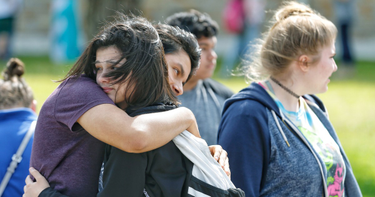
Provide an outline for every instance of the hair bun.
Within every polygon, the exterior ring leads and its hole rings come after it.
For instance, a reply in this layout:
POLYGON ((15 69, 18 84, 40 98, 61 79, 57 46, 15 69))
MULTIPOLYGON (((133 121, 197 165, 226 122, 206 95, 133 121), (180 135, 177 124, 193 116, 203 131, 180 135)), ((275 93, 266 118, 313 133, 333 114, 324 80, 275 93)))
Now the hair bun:
POLYGON ((302 15, 307 15, 314 14, 314 11, 307 5, 299 3, 292 1, 288 1, 290 2, 285 2, 283 6, 282 6, 276 11, 275 16, 276 21, 278 22, 287 18, 291 16, 302 15))
POLYGON ((3 75, 4 75, 4 80, 9 80, 14 76, 20 77, 24 74, 25 70, 25 68, 24 64, 20 59, 16 58, 11 58, 7 63, 6 68, 3 75))

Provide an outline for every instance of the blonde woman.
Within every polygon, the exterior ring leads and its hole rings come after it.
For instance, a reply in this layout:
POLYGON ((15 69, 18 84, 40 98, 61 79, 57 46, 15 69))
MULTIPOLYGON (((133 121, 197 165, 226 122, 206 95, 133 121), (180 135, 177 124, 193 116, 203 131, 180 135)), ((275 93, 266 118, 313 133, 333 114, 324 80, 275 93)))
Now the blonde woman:
POLYGON ((229 153, 232 176, 232 180, 236 186, 242 188, 248 196, 361 196, 361 192, 353 173, 352 169, 334 129, 331 124, 323 104, 314 94, 327 92, 330 75, 338 69, 334 60, 335 52, 335 41, 337 30, 334 24, 306 5, 291 1, 285 3, 275 12, 273 24, 264 36, 259 46, 257 55, 252 56, 253 60, 244 74, 254 82, 227 101, 224 107, 223 116, 219 130, 218 142, 229 153))

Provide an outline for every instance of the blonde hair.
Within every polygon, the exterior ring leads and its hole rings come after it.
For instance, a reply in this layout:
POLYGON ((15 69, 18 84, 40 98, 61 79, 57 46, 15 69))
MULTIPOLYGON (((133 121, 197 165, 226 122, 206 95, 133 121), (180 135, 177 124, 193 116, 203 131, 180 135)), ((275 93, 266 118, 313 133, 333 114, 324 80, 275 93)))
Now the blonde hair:
POLYGON ((250 54, 250 62, 245 63, 244 71, 245 76, 251 81, 262 80, 276 74, 286 71, 291 62, 297 60, 300 55, 309 55, 313 56, 312 61, 308 62, 310 65, 316 63, 320 57, 320 49, 333 43, 337 34, 337 30, 334 24, 306 5, 292 1, 287 1, 282 4, 280 8, 276 10, 272 20, 269 29, 258 42, 254 47, 256 48, 254 54, 250 54))
POLYGON ((31 89, 23 79, 21 76, 24 75, 25 67, 23 62, 17 58, 11 58, 8 62, 2 74, 4 79, 0 79, 0 110, 4 109, 8 109, 20 107, 30 107, 31 103, 32 103, 34 98, 33 93, 31 89))

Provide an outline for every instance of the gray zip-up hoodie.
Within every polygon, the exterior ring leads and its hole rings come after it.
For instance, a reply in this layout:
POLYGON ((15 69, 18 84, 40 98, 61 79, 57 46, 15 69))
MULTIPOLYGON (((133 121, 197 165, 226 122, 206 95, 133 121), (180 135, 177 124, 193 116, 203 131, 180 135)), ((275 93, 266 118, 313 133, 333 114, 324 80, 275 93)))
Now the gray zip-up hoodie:
MULTIPOLYGON (((323 161, 314 150, 312 146, 294 124, 284 117, 274 101, 264 89, 258 83, 252 83, 250 86, 242 90, 226 101, 223 111, 223 116, 219 129, 218 142, 228 153, 232 176, 232 180, 235 185, 245 191, 246 196, 328 196, 326 181, 326 168, 323 161)), ((345 197, 355 197, 362 196, 360 189, 356 180, 349 162, 338 138, 328 118, 323 104, 316 96, 310 95, 305 95, 304 98, 338 145, 346 165, 345 190, 345 197)))

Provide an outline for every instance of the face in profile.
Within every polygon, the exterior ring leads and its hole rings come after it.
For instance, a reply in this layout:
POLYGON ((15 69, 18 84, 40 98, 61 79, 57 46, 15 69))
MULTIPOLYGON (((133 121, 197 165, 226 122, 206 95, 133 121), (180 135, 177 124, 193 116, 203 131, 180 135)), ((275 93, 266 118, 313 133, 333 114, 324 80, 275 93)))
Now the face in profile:
POLYGON ((125 61, 125 59, 118 64, 116 64, 121 58, 121 52, 114 46, 110 46, 106 47, 100 47, 96 52, 96 59, 95 63, 96 71, 96 82, 103 90, 120 108, 124 109, 127 107, 127 103, 125 101, 126 95, 125 94, 127 86, 126 82, 123 83, 113 84, 111 78, 107 77, 106 78, 106 74, 119 68, 125 61))
POLYGON ((183 50, 179 50, 178 52, 174 53, 166 54, 165 56, 167 63, 168 67, 168 71, 169 83, 171 88, 176 96, 182 95, 183 93, 183 86, 186 82, 191 71, 191 62, 189 57, 187 53, 183 50))
POLYGON ((329 45, 322 48, 320 54, 320 58, 318 62, 314 65, 310 65, 306 78, 308 80, 309 88, 310 89, 309 94, 314 94, 323 93, 327 91, 328 89, 328 84, 330 81, 329 77, 330 78, 333 72, 337 71, 337 66, 334 57, 336 53, 334 41, 333 43, 329 45))

